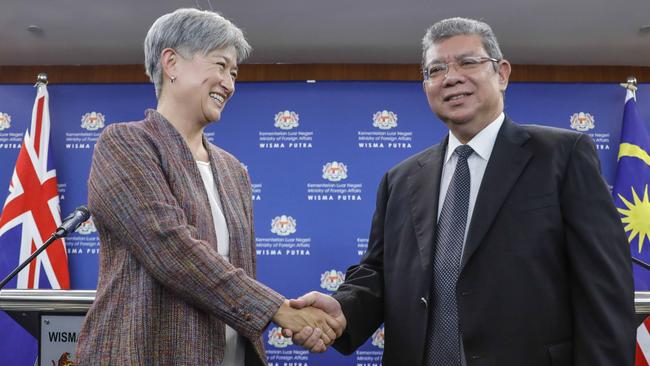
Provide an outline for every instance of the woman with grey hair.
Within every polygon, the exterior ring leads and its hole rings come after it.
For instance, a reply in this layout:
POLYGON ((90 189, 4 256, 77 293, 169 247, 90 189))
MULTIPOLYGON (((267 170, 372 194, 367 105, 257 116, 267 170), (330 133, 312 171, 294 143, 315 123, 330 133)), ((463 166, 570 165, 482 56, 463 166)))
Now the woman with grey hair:
POLYGON ((293 310, 284 297, 255 280, 255 251, 250 180, 240 161, 204 138, 203 129, 213 121, 218 121, 227 102, 234 92, 239 63, 247 57, 251 49, 241 31, 228 20, 213 12, 193 9, 179 9, 156 20, 145 38, 145 68, 155 86, 158 108, 147 110, 143 121, 112 124, 105 129, 96 145, 88 186, 88 201, 100 238, 100 267, 96 298, 85 319, 77 348, 77 357, 79 365, 266 365, 266 359, 261 335, 271 320, 284 328, 297 331, 307 326, 319 330, 323 348, 335 339, 338 323, 316 308, 293 310))

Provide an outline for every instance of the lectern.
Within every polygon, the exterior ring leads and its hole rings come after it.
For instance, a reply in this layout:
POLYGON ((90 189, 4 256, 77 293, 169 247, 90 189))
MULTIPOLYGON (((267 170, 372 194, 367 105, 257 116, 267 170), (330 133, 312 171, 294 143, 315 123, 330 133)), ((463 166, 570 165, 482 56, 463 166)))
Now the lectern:
POLYGON ((27 290, 19 289, 17 290, 0 290, 0 309, 10 316, 38 340, 38 364, 44 366, 69 364, 67 360, 73 360, 80 328, 84 317, 95 297, 95 290, 27 290))
MULTIPOLYGON (((4 311, 14 319, 38 340, 39 346, 39 365, 47 366, 65 364, 66 359, 75 360, 74 353, 82 321, 95 297, 95 290, 0 290, 0 310, 4 311)), ((638 325, 650 314, 650 292, 635 292, 635 305, 638 325)))

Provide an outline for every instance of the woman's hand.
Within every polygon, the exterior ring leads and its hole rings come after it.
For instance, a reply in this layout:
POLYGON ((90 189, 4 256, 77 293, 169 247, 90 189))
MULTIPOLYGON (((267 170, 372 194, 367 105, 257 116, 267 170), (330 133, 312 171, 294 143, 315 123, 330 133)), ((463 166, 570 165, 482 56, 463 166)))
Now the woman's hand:
POLYGON ((312 328, 314 333, 319 335, 322 342, 322 347, 320 347, 320 341, 317 348, 322 348, 324 350, 333 343, 337 335, 335 331, 329 324, 335 324, 338 322, 323 311, 314 307, 307 307, 300 309, 296 309, 291 307, 288 300, 285 300, 276 313, 272 320, 284 329, 290 329, 294 334, 300 332, 306 327, 312 328))

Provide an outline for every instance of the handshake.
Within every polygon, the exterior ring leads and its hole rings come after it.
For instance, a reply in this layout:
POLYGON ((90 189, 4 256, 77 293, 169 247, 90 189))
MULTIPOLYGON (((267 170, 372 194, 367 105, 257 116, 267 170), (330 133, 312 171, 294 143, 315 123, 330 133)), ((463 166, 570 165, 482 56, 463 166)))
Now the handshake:
POLYGON ((324 352, 343 332, 347 323, 346 319, 337 300, 330 296, 314 291, 293 300, 285 300, 274 316, 272 320, 282 328, 283 335, 292 339, 294 343, 313 352, 324 352))

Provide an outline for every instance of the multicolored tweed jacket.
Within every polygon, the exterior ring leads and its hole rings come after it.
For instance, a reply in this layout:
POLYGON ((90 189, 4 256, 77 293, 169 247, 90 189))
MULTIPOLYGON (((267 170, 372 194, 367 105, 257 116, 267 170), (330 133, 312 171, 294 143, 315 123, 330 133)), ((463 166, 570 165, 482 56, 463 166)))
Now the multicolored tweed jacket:
POLYGON ((182 137, 166 119, 154 110, 147 110, 144 121, 112 124, 105 129, 96 144, 88 186, 88 205, 99 233, 100 243, 100 264, 96 299, 84 321, 77 350, 78 365, 219 365, 223 359, 225 322, 247 339, 246 365, 262 365, 266 360, 261 334, 282 302, 283 297, 254 279, 256 267, 250 180, 241 163, 231 155, 203 139, 205 146, 209 147, 210 161, 230 233, 230 264, 217 253, 217 241, 207 194, 193 156, 182 137))

